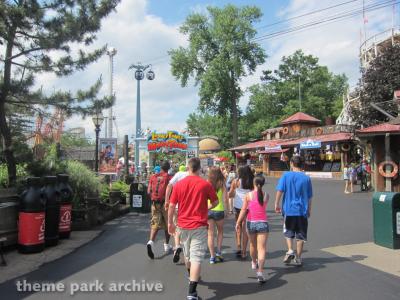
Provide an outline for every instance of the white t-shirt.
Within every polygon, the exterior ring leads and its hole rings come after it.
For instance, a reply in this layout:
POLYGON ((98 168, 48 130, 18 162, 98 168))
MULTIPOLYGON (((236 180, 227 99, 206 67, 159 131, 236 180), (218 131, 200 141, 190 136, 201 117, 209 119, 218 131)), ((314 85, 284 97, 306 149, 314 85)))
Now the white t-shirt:
POLYGON ((183 172, 180 171, 176 173, 169 182, 169 184, 171 184, 173 186, 178 182, 183 179, 188 175, 188 172, 187 171, 183 172))

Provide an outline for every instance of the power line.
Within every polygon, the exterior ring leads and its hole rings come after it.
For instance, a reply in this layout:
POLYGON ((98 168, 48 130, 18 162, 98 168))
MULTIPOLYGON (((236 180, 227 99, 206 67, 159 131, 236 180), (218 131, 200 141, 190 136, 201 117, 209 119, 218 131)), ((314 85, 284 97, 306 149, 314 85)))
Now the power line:
POLYGON ((394 4, 398 4, 400 2, 393 2, 396 0, 387 1, 379 4, 376 4, 365 7, 365 9, 358 9, 338 14, 328 17, 326 17, 322 20, 317 20, 306 23, 301 24, 290 28, 269 33, 255 38, 251 40, 257 42, 279 36, 285 35, 289 33, 300 31, 312 27, 326 23, 330 23, 349 18, 362 14, 364 10, 367 11, 373 11, 390 6, 394 4))
MULTIPOLYGON (((387 1, 371 4, 362 8, 353 9, 342 12, 320 19, 297 25, 291 28, 281 30, 262 35, 254 38, 249 41, 256 42, 271 39, 294 33, 308 29, 312 27, 328 24, 335 22, 340 21, 344 19, 351 18, 363 13, 377 10, 393 5, 400 3, 400 1, 396 2, 396 0, 387 1)), ((318 10, 310 12, 284 20, 266 25, 258 28, 272 27, 271 26, 281 23, 284 23, 294 19, 299 19, 309 15, 315 14, 319 12, 324 11, 341 6, 354 2, 359 0, 352 0, 318 10)), ((169 55, 164 55, 148 61, 153 64, 160 63, 166 61, 165 58, 169 58, 169 55)))
POLYGON ((297 19, 314 14, 316 14, 320 12, 328 10, 345 5, 351 3, 359 1, 360 0, 353 0, 345 2, 344 2, 331 6, 320 9, 313 11, 300 15, 296 16, 272 23, 261 26, 255 29, 259 29, 268 27, 272 27, 279 24, 288 22, 289 21, 297 19))

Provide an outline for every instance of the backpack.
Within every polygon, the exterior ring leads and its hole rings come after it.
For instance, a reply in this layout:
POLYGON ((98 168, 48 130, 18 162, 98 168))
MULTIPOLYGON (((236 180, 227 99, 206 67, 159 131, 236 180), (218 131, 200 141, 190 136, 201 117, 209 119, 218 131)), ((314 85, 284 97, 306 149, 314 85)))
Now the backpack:
POLYGON ((150 180, 149 185, 149 193, 152 201, 163 201, 165 198, 166 189, 169 182, 170 176, 166 173, 161 173, 157 174, 154 174, 150 180))

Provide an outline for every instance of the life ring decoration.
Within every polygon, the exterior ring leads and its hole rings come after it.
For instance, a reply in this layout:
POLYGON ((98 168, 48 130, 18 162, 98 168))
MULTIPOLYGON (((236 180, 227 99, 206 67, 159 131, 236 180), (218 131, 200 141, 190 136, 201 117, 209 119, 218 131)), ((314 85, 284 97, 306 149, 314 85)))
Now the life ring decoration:
POLYGON ((350 144, 344 144, 341 146, 341 150, 345 152, 348 152, 349 151, 351 147, 350 144))
POLYGON ((391 161, 384 161, 379 164, 378 169, 380 175, 386 178, 392 178, 397 176, 398 174, 399 169, 397 164, 395 162, 391 161), (392 166, 392 172, 388 173, 386 173, 386 169, 385 166, 386 166, 388 165, 392 166))
POLYGON ((319 135, 321 135, 323 133, 323 129, 320 127, 319 126, 316 130, 316 134, 319 135))
POLYGON ((289 128, 288 127, 284 127, 283 130, 283 134, 285 135, 289 133, 289 128))

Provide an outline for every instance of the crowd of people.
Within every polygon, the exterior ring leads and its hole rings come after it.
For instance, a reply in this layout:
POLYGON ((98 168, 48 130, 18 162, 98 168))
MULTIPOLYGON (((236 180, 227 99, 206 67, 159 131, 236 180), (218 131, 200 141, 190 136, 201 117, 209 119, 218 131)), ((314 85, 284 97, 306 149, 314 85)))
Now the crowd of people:
MULTIPOLYGON (((201 265, 208 251, 210 255, 209 264, 224 262, 224 258, 222 253, 224 220, 229 214, 235 214, 236 246, 236 257, 246 261, 248 244, 250 244, 251 269, 256 272, 257 281, 261 284, 265 283, 266 279, 263 272, 266 256, 266 247, 270 229, 268 224, 267 207, 270 195, 264 191, 265 177, 260 174, 256 175, 249 166, 241 166, 236 173, 235 165, 230 166, 229 170, 224 167, 213 166, 209 168, 207 176, 201 176, 202 171, 199 158, 191 158, 186 166, 181 166, 174 176, 167 174, 170 166, 166 160, 149 179, 148 192, 152 201, 150 238, 146 245, 149 258, 154 259, 154 243, 158 231, 163 230, 165 234, 164 249, 166 253, 173 252, 173 262, 178 263, 182 252, 188 273, 189 283, 187 300, 198 300, 197 285, 200 279, 201 265), (174 236, 174 247, 169 245, 170 236, 174 236)), ((283 215, 283 232, 286 240, 288 249, 283 261, 286 265, 292 262, 298 266, 302 265, 301 257, 304 243, 307 238, 308 219, 311 213, 312 186, 310 178, 301 171, 300 161, 299 157, 294 156, 291 161, 291 171, 283 174, 276 187, 275 212, 283 215)))
POLYGON ((354 192, 354 186, 359 180, 360 184, 360 191, 368 191, 371 187, 371 178, 372 170, 370 165, 367 160, 363 160, 358 164, 354 163, 345 164, 343 171, 343 178, 345 183, 344 192, 345 194, 349 194, 354 192))

